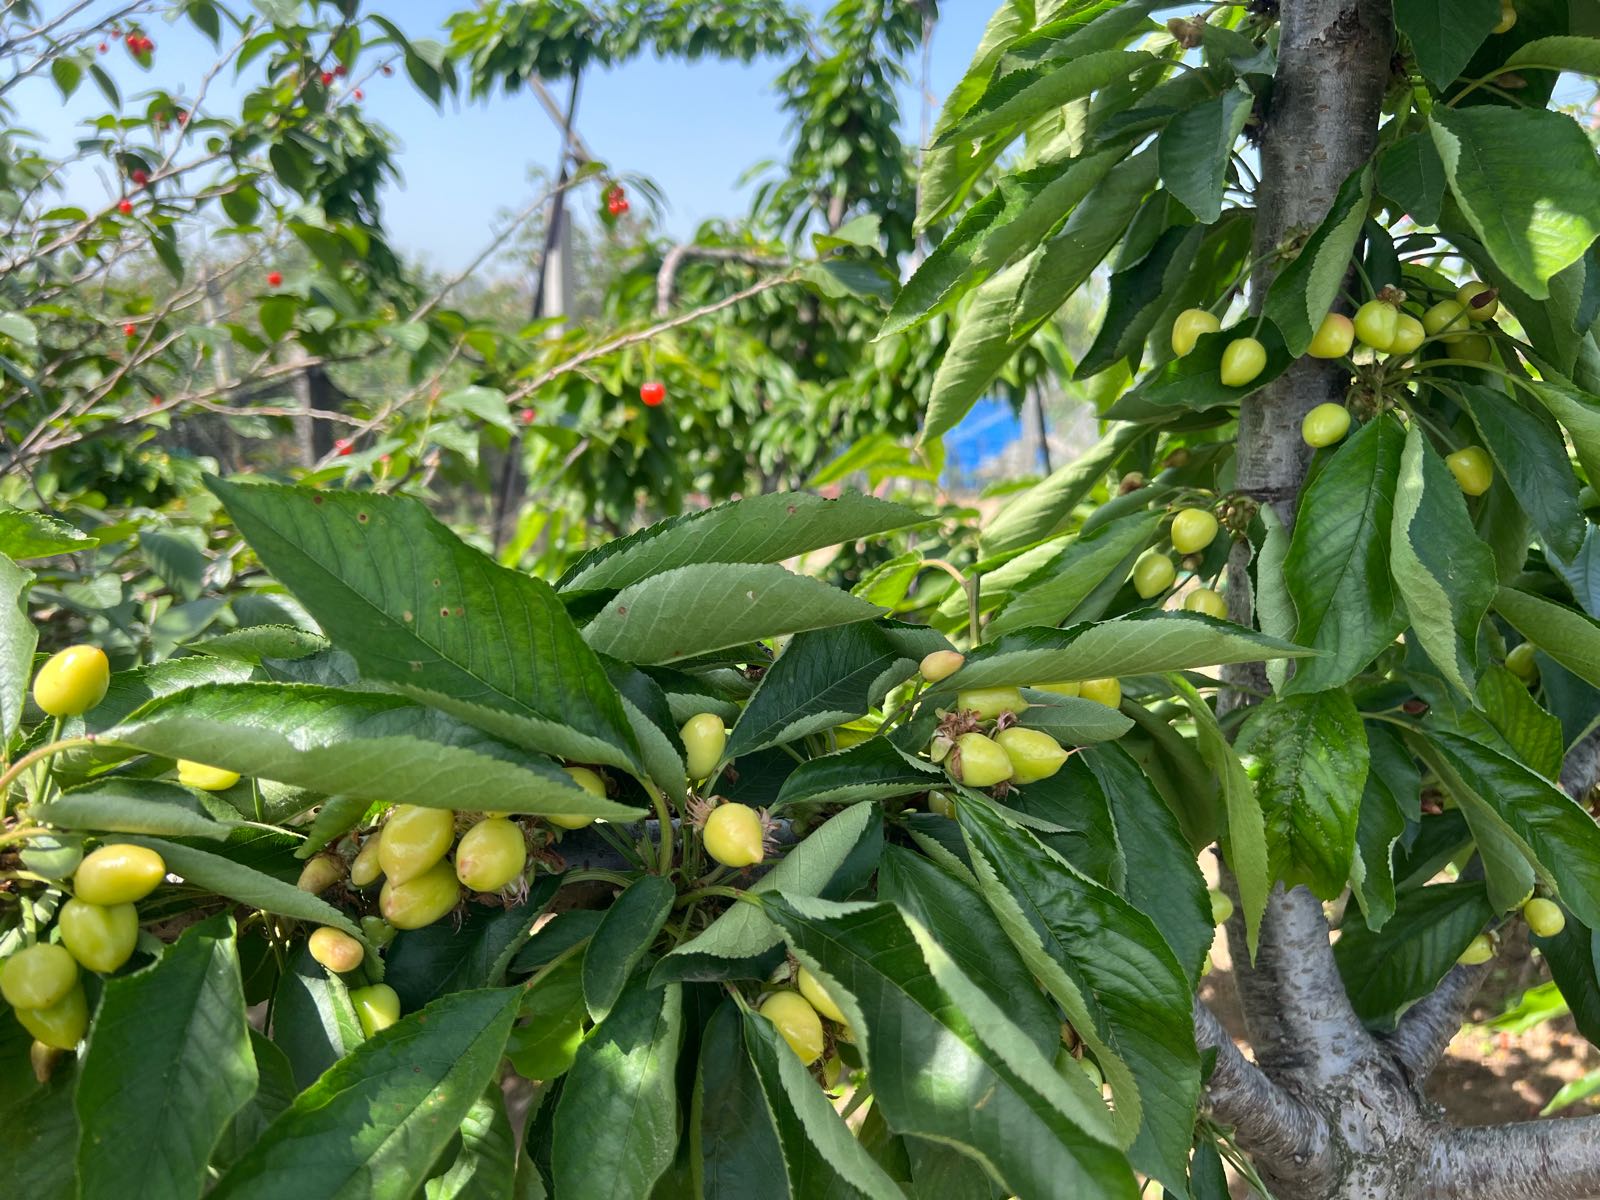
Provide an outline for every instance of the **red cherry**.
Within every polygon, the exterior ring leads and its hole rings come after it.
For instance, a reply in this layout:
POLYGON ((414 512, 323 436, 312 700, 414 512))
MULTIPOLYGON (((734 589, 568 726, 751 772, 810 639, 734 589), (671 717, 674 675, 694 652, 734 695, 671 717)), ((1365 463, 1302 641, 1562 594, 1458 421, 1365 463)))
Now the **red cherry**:
POLYGON ((130 200, 124 198, 117 203, 118 211, 124 215, 130 214, 133 210, 133 206, 130 200))
POLYGON ((109 48, 107 43, 103 42, 100 42, 97 48, 99 53, 103 54, 107 53, 109 48))
POLYGON ((334 77, 333 73, 329 71, 323 71, 320 76, 323 86, 328 86, 332 84, 334 77))
POLYGON ((113 28, 111 32, 111 37, 115 40, 120 40, 124 33, 118 28, 113 28))
POLYGON ((625 198, 617 201, 617 211, 618 215, 627 214, 630 210, 630 204, 625 198))
POLYGON ((607 210, 613 217, 621 215, 622 209, 618 201, 612 200, 607 203, 607 210))
POLYGON ((342 64, 337 64, 333 69, 335 75, 339 77, 345 76, 347 72, 346 66, 342 64))
POLYGON ((530 425, 536 420, 536 411, 532 408, 522 408, 518 415, 520 422, 524 425, 530 425))
POLYGON ((347 456, 352 452, 353 446, 353 442, 349 439, 342 438, 335 441, 334 446, 336 453, 340 456, 347 456))
POLYGON ((149 183, 149 176, 148 172, 142 169, 135 169, 131 174, 132 181, 141 188, 149 183))
POLYGON ((664 384, 658 381, 649 381, 640 386, 640 399, 647 406, 653 407, 662 404, 666 395, 666 390, 664 384))
POLYGON ((393 70, 392 66, 386 64, 381 67, 382 74, 386 77, 391 77, 393 74, 393 70))
POLYGON ((176 119, 180 125, 186 125, 190 119, 190 114, 187 110, 179 109, 176 112, 176 119))
POLYGON ((357 102, 364 100, 364 94, 362 90, 358 88, 353 91, 353 97, 357 102))
POLYGON ((275 288, 280 286, 283 281, 283 277, 281 273, 277 271, 271 271, 266 277, 268 285, 275 288))
POLYGON ((125 337, 132 338, 136 336, 137 329, 135 324, 131 323, 126 323, 123 327, 123 332, 125 337))

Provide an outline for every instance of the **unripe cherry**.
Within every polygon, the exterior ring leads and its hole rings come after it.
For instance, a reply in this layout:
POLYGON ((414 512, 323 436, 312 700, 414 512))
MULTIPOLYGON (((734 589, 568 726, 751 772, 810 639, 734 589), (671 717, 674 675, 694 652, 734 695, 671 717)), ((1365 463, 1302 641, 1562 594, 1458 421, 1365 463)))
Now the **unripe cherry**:
POLYGON ((389 985, 380 983, 361 988, 353 989, 348 994, 366 1038, 370 1038, 380 1031, 393 1025, 400 1018, 400 1001, 397 993, 389 985))
POLYGON ((956 738, 956 752, 949 760, 952 776, 965 785, 975 788, 990 787, 1013 778, 1014 768, 1004 749, 995 741, 981 733, 969 732, 956 738))
POLYGON ((707 818, 702 833, 702 839, 706 852, 719 863, 732 867, 745 867, 762 862, 765 856, 764 833, 759 814, 751 807, 735 802, 726 802, 714 809, 707 818))
POLYGON ((919 665, 919 670, 923 678, 930 683, 937 683, 955 673, 965 662, 965 656, 955 650, 938 650, 925 655, 919 665))
POLYGON ((1192 507, 1180 510, 1173 518, 1170 535, 1173 548, 1181 555, 1197 553, 1209 547, 1219 531, 1219 523, 1216 517, 1210 510, 1192 507))
POLYGON ((1227 601, 1216 591, 1205 588, 1196 588, 1185 597, 1183 606, 1185 610, 1200 613, 1221 620, 1226 620, 1228 616, 1227 601))
POLYGON ((1522 910, 1522 914, 1531 932, 1536 936, 1543 938, 1550 938, 1558 935, 1565 929, 1566 917, 1561 908, 1553 901, 1543 898, 1535 898, 1527 901, 1522 910))
POLYGON ((1326 402, 1314 407, 1307 412, 1302 422, 1302 438, 1308 444, 1317 448, 1322 448, 1340 441, 1348 432, 1351 425, 1351 416, 1347 409, 1338 403, 1326 402))
POLYGON ((825 1036, 819 1015, 809 1002, 797 992, 785 990, 771 994, 759 1007, 760 1014, 773 1023, 784 1040, 806 1066, 821 1057, 826 1044, 825 1036))
POLYGON ((14 1014, 20 1024, 38 1041, 49 1047, 62 1050, 72 1050, 87 1032, 89 1017, 87 1002, 82 985, 78 982, 56 1004, 43 1008, 14 1008, 14 1014))
POLYGON ((350 865, 350 882, 356 887, 366 887, 379 879, 383 874, 379 856, 381 836, 369 836, 363 844, 350 865))
POLYGON ((1425 331, 1429 336, 1464 332, 1468 326, 1468 319, 1465 314, 1465 307, 1460 301, 1453 299, 1446 299, 1435 304, 1424 313, 1422 321, 1425 331))
POLYGON ((73 876, 74 893, 78 899, 90 904, 109 906, 135 902, 150 894, 164 879, 167 870, 160 855, 146 847, 128 844, 112 843, 94 850, 81 861, 73 876))
POLYGON ((1390 353, 1398 357, 1403 357, 1413 352, 1420 346, 1426 335, 1425 327, 1418 319, 1402 311, 1398 316, 1395 336, 1391 344, 1390 353))
POLYGON ((1221 323, 1218 317, 1204 309, 1190 308, 1180 313, 1174 322, 1171 333, 1171 346, 1175 355, 1181 359, 1192 352, 1200 336, 1221 330, 1221 323))
POLYGON ((62 944, 82 967, 104 974, 116 971, 131 957, 136 947, 139 929, 137 910, 131 902, 102 907, 73 897, 64 903, 57 915, 57 927, 62 944))
POLYGON ((1020 713, 1029 706, 1017 687, 989 687, 962 690, 957 692, 956 707, 957 711, 973 711, 981 720, 993 720, 1005 712, 1020 713))
POLYGON ((681 728, 680 736, 685 748, 685 764, 688 777, 694 780, 702 780, 710 776, 720 761, 727 742, 727 731, 720 715, 709 711, 693 715, 681 728))
POLYGON ((1355 336, 1355 327, 1351 318, 1339 313, 1329 313, 1323 319, 1306 350, 1309 356, 1324 359, 1337 359, 1350 352, 1355 336))
MULTIPOLYGON (((582 790, 598 798, 606 798, 608 794, 604 780, 598 773, 588 768, 568 766, 563 769, 582 790)), ((547 821, 563 829, 574 830, 583 828, 594 822, 596 818, 592 816, 579 814, 550 814, 543 817, 547 821)))
POLYGON ((1492 460, 1482 446, 1467 446, 1447 456, 1445 461, 1462 492, 1470 496, 1480 496, 1492 486, 1494 475, 1492 460))
POLYGON ((1478 280, 1474 280, 1460 286, 1457 293, 1457 300, 1463 305, 1467 317, 1474 322, 1485 322, 1493 319, 1499 311, 1498 292, 1488 284, 1478 280))
POLYGON ((1538 678, 1539 672, 1536 660, 1537 647, 1532 642, 1524 641, 1513 647, 1508 652, 1505 659, 1505 667, 1525 683, 1531 683, 1538 678))
POLYGON ((458 880, 469 889, 479 892, 496 892, 522 876, 527 860, 527 849, 521 828, 509 819, 494 817, 478 822, 463 835, 456 849, 455 868, 458 880))
POLYGON ((328 969, 338 973, 345 973, 356 969, 364 959, 365 952, 361 942, 341 930, 324 926, 313 931, 308 940, 308 949, 313 959, 328 969))
POLYGON ((332 855, 320 854, 314 856, 306 861, 297 880, 297 888, 313 895, 319 895, 332 887, 345 877, 346 872, 343 861, 332 855))
POLYGON ((379 863, 389 883, 402 884, 417 877, 440 861, 449 850, 454 838, 454 812, 448 809, 403 804, 396 806, 379 833, 379 863))
POLYGON ((1176 569, 1170 558, 1159 552, 1151 550, 1145 553, 1135 564, 1131 578, 1136 592, 1142 599, 1151 599, 1167 591, 1176 579, 1176 569))
POLYGON ((1058 681, 1054 682, 1036 683, 1032 685, 1034 689, 1070 697, 1077 697, 1080 693, 1080 685, 1078 681, 1058 681))
POLYGON ((1232 899, 1224 892, 1219 889, 1211 889, 1209 893, 1210 907, 1213 925, 1224 925, 1232 916, 1235 909, 1232 899))
POLYGON ((178 759, 177 766, 179 784, 210 792, 226 790, 238 783, 241 777, 239 773, 189 760, 178 759))
POLYGON ((0 962, 0 995, 16 1009, 33 1009, 48 1008, 63 999, 78 981, 78 963, 65 947, 50 943, 37 943, 19 950, 0 962))
POLYGON ((1363 344, 1381 352, 1388 352, 1391 348, 1396 334, 1399 313, 1396 306, 1384 300, 1374 299, 1366 302, 1358 308, 1353 321, 1355 334, 1363 344))
POLYGON ((1120 706, 1122 696, 1120 682, 1116 677, 1086 680, 1080 682, 1080 694, 1082 698, 1095 701, 1114 709, 1120 706))
POLYGON ((47 714, 54 717, 78 716, 92 709, 103 699, 109 684, 110 667, 107 657, 99 647, 79 643, 51 656, 39 669, 34 678, 33 695, 36 704, 47 714))
POLYGON ((1024 785, 1048 778, 1056 774, 1069 757, 1067 751, 1047 733, 1037 730, 1011 726, 997 733, 994 740, 1004 751, 1012 766, 1011 782, 1024 785))
POLYGON ((1469 966, 1480 965, 1489 961, 1493 958, 1495 953, 1493 940, 1486 934, 1480 933, 1474 937, 1469 945, 1457 960, 1459 964, 1469 966))
POLYGON ((798 969, 796 983, 800 993, 821 1016, 840 1024, 846 1024, 847 1020, 842 1011, 818 980, 803 966, 798 969))
POLYGON ((403 883, 397 883, 391 878, 384 884, 379 897, 380 912, 390 924, 401 930, 415 930, 431 924, 447 915, 460 900, 460 887, 451 864, 446 860, 441 860, 403 883))
POLYGON ((1267 357, 1265 348, 1261 342, 1252 337, 1242 337, 1233 340, 1224 350, 1220 365, 1220 380, 1227 387, 1243 387, 1255 380, 1265 368, 1267 357))

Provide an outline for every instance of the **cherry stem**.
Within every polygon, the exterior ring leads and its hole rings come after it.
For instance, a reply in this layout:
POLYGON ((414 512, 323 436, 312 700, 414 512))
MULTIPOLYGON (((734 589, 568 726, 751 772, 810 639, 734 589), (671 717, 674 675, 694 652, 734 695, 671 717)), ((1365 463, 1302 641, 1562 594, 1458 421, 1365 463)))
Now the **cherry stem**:
POLYGON ((0 821, 4 821, 10 788, 26 769, 36 763, 45 761, 62 751, 92 745, 95 739, 92 734, 50 742, 19 758, 0 777, 0 821))
POLYGON ((968 604, 969 634, 971 647, 976 648, 982 642, 980 615, 980 582, 976 575, 969 577, 948 561, 941 559, 926 559, 922 564, 923 568, 930 567, 941 569, 951 576, 966 593, 968 604))
POLYGON ((663 795, 658 787, 648 780, 641 780, 642 785, 651 799, 660 827, 660 842, 657 854, 657 874, 666 875, 671 872, 675 855, 673 823, 663 795))

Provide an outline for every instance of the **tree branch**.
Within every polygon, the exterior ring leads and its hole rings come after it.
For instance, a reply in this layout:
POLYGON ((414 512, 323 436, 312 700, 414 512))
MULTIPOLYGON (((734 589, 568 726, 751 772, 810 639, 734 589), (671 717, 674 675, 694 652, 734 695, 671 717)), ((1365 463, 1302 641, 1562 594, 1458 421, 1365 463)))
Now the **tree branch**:
POLYGON ((1394 1059, 1405 1071, 1414 1085, 1420 1086, 1438 1064, 1453 1037, 1460 1028, 1475 996, 1492 968, 1492 962, 1473 966, 1458 965, 1448 973, 1433 992, 1406 1011, 1393 1033, 1383 1040, 1394 1059))
POLYGON ((1600 1194, 1600 1114, 1582 1117, 1528 1122, 1495 1127, 1439 1129, 1428 1166, 1426 1188, 1419 1200, 1580 1200, 1600 1194))
POLYGON ((1240 1147, 1272 1164, 1278 1177, 1294 1177, 1326 1172, 1331 1146, 1328 1127, 1319 1115, 1283 1090, 1246 1059, 1209 1008, 1197 999, 1193 1008, 1197 1046, 1217 1051, 1216 1063, 1207 1084, 1206 1099, 1215 1120, 1233 1127, 1240 1147))
POLYGON ((1600 782, 1600 726, 1596 726, 1579 738, 1567 751, 1561 766, 1559 782, 1562 789, 1576 801, 1584 803, 1589 794, 1600 782))
POLYGON ((664 256, 657 275, 655 316, 664 317, 669 313, 676 286, 676 277, 684 259, 690 257, 738 262, 757 267, 769 266, 780 267, 789 265, 784 257, 763 254, 754 250, 738 247, 703 246, 693 243, 681 243, 673 246, 664 256))

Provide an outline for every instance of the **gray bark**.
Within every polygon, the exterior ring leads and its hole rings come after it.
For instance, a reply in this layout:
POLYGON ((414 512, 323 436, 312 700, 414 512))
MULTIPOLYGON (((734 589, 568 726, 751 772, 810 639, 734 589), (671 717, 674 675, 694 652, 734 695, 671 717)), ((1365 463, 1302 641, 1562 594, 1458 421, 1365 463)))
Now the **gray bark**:
MULTIPOLYGON (((1306 889, 1279 890, 1270 898, 1257 958, 1249 962, 1238 918, 1228 925, 1235 975, 1257 1065, 1247 1061, 1203 1008, 1196 1009, 1196 1040, 1219 1051, 1206 1097, 1214 1119, 1229 1126, 1275 1193, 1289 1200, 1574 1200, 1600 1192, 1600 1117, 1461 1131, 1442 1125, 1421 1094, 1421 1084, 1459 1026, 1484 971, 1458 968, 1383 1041, 1371 1037, 1355 1018, 1334 963, 1323 906, 1306 889)), ((1252 305, 1258 312, 1273 273, 1272 251, 1321 222, 1343 181, 1371 157, 1395 44, 1389 0, 1282 0, 1278 70, 1264 115, 1255 253, 1264 258, 1252 278, 1252 305)), ((1306 357, 1241 405, 1236 462, 1238 488, 1291 526, 1310 455, 1298 432, 1303 414, 1318 403, 1341 400, 1346 381, 1338 367, 1306 357)), ((1236 545, 1229 569, 1229 606, 1235 620, 1251 621, 1248 548, 1236 545)), ((1586 790, 1600 760, 1600 736, 1586 740, 1584 762, 1562 781, 1574 795, 1586 790)), ((1238 673, 1228 679, 1261 685, 1260 674, 1238 673)))

